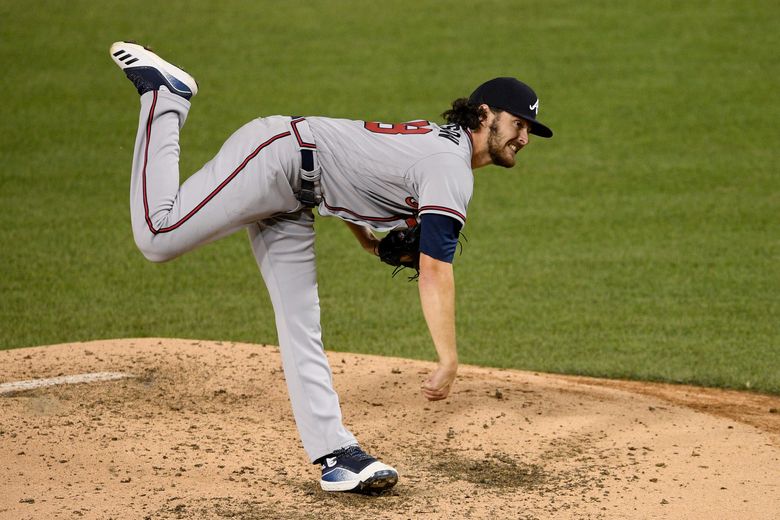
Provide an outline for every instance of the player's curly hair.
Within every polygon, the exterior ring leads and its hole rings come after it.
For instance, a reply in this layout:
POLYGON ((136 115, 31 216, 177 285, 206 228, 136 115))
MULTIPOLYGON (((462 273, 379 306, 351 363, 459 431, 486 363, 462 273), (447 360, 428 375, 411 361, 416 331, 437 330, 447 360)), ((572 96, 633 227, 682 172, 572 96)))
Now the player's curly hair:
POLYGON ((452 108, 444 112, 442 116, 448 123, 455 124, 473 131, 477 130, 480 126, 482 121, 487 117, 486 111, 478 105, 470 104, 467 98, 458 98, 452 102, 452 108))

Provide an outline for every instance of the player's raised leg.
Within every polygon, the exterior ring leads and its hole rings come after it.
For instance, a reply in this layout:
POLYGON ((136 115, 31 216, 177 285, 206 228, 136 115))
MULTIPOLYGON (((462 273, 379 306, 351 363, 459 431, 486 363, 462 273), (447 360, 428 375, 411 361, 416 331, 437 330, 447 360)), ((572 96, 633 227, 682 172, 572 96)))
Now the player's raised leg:
POLYGON ((179 186, 179 134, 190 109, 190 98, 197 93, 197 84, 190 75, 143 47, 119 41, 111 47, 112 58, 134 84, 141 95, 141 108, 134 152, 130 196, 132 229, 136 243, 144 255, 151 261, 169 260, 201 245, 232 233, 250 223, 277 213, 295 210, 299 205, 290 186, 289 174, 293 161, 298 160, 298 150, 290 137, 289 118, 277 117, 254 120, 237 131, 225 142, 216 156, 179 186))
POLYGON ((274 308, 284 370, 295 419, 305 449, 312 462, 321 461, 322 467, 321 488, 330 491, 344 491, 356 490, 380 491, 396 484, 398 476, 395 470, 364 453, 358 448, 356 439, 343 425, 338 396, 333 387, 331 371, 322 344, 320 324, 320 312, 315 265, 313 215, 309 209, 293 214, 267 219, 248 228, 251 245, 268 290, 274 308))

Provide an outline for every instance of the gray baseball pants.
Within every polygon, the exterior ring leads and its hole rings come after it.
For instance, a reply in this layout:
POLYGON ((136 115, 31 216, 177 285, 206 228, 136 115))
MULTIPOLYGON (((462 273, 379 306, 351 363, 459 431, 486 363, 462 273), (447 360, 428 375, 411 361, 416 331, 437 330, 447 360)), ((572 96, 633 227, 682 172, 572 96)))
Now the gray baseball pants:
POLYGON ((239 129, 225 143, 215 157, 180 185, 179 174, 179 134, 191 106, 187 100, 163 90, 148 92, 142 96, 139 126, 135 144, 130 191, 131 221, 136 244, 147 259, 156 262, 166 261, 246 227, 254 254, 269 293, 274 310, 284 371, 296 424, 308 457, 313 461, 337 449, 356 443, 355 437, 343 426, 338 397, 333 387, 331 371, 322 345, 314 247, 313 213, 301 206, 295 196, 293 187, 299 182, 301 163, 300 138, 312 140, 305 123, 292 129, 290 117, 276 116, 254 120, 239 129))

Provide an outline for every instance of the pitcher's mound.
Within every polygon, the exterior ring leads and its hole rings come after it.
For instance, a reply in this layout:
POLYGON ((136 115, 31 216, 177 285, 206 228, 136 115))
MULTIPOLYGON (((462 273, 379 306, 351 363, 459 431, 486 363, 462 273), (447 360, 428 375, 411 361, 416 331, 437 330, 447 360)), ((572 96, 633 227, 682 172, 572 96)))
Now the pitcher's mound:
POLYGON ((168 339, 142 339, 58 345, 0 352, 0 383, 59 377, 58 384, 0 394, 0 518, 234 518, 241 519, 484 518, 497 519, 554 518, 776 518, 780 507, 780 397, 636 383, 621 383, 464 366, 448 401, 430 403, 420 395, 419 386, 434 364, 402 359, 329 353, 346 423, 369 452, 399 469, 400 481, 391 492, 378 497, 320 492, 318 484, 319 469, 307 461, 295 431, 277 348, 256 345, 168 339), (77 383, 64 376, 98 373, 131 374, 135 377, 77 383))

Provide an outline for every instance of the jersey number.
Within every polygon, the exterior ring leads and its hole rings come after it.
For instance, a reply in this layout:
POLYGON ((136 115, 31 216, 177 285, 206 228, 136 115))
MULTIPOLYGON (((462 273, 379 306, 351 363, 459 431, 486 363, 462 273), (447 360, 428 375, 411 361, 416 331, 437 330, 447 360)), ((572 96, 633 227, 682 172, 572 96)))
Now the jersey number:
POLYGON ((365 122, 365 128, 370 131, 375 133, 395 135, 424 134, 431 132, 433 130, 427 126, 429 126, 431 122, 424 120, 393 124, 389 123, 373 122, 365 122))

